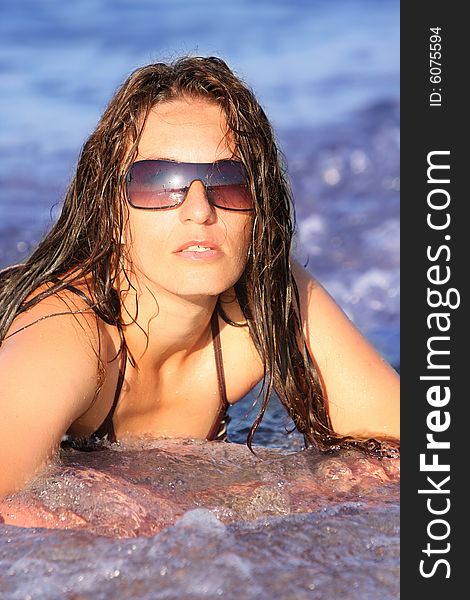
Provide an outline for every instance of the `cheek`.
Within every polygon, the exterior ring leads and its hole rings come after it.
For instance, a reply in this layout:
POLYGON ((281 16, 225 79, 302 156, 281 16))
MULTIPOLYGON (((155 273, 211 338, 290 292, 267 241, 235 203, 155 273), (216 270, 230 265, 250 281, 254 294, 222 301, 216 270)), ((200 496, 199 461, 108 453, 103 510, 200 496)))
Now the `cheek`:
POLYGON ((238 223, 234 229, 238 232, 232 237, 232 249, 234 257, 236 260, 236 267, 240 276, 246 265, 252 240, 252 229, 253 223, 252 219, 248 220, 244 219, 242 223, 238 223))
POLYGON ((158 255, 163 247, 165 238, 165 233, 168 229, 163 222, 161 224, 162 219, 157 220, 153 214, 145 213, 132 214, 129 219, 127 226, 124 232, 124 242, 129 256, 132 261, 137 264, 141 264, 146 261, 149 257, 153 258, 158 255))
POLYGON ((247 255, 250 246, 252 241, 253 224, 253 220, 251 217, 249 220, 244 222, 240 239, 241 239, 240 244, 245 254, 247 255))
POLYGON ((231 235, 233 239, 245 240, 248 235, 249 237, 253 224, 253 219, 249 214, 233 211, 223 211, 221 208, 218 213, 219 217, 219 221, 223 228, 231 235))

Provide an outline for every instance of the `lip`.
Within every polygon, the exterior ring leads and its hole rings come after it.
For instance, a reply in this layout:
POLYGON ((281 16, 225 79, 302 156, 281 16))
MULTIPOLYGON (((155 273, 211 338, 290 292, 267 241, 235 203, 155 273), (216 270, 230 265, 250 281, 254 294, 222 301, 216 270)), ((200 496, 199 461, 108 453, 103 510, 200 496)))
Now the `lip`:
POLYGON ((214 251, 220 251, 219 246, 213 242, 209 240, 191 240, 184 243, 175 251, 176 253, 184 251, 191 246, 197 246, 195 245, 203 246, 209 248, 214 251))

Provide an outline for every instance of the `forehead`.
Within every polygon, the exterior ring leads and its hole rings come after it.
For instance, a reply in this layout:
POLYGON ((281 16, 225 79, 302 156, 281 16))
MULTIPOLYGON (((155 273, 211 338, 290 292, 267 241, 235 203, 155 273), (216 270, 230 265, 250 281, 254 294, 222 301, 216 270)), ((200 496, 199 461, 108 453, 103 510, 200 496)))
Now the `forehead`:
POLYGON ((231 136, 225 136, 227 124, 223 110, 217 104, 198 99, 189 99, 160 103, 153 107, 146 121, 139 145, 137 159, 163 158, 185 162, 211 162, 233 156, 234 147, 231 141, 231 136))

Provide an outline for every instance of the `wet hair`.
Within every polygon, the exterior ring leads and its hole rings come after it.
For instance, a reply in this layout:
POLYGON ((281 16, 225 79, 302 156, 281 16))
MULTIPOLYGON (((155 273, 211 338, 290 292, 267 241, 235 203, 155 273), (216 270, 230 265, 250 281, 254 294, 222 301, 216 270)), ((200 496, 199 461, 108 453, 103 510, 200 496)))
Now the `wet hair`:
MULTIPOLYGON (((252 340, 264 364, 263 384, 256 401, 264 394, 261 406, 247 437, 247 444, 250 449, 254 434, 262 419, 274 389, 297 429, 304 437, 305 445, 328 451, 349 445, 377 453, 387 452, 381 441, 346 438, 335 434, 330 421, 325 394, 319 374, 308 352, 300 321, 300 306, 298 289, 290 267, 291 243, 295 228, 295 214, 284 158, 278 147, 268 118, 249 87, 218 57, 185 57, 169 63, 158 62, 135 70, 115 94, 94 131, 83 146, 75 174, 66 195, 60 217, 24 264, 12 266, 0 273, 0 343, 5 337, 15 317, 42 300, 76 282, 88 281, 95 312, 107 323, 116 326, 121 334, 121 352, 126 344, 123 328, 122 306, 114 285, 124 259, 121 238, 126 222, 125 180, 128 169, 135 159, 143 127, 150 110, 158 103, 185 98, 203 99, 219 105, 223 110, 236 154, 246 168, 254 200, 254 213, 251 242, 244 271, 234 288, 252 340), (46 283, 45 290, 26 301, 31 294, 46 283)), ((227 318, 220 296, 216 308, 223 319, 232 326, 241 326, 227 318)))

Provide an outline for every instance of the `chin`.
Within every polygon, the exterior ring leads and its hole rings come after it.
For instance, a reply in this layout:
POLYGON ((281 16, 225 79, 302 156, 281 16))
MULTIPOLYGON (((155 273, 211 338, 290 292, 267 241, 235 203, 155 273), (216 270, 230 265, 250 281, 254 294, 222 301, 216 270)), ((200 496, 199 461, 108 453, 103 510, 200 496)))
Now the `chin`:
POLYGON ((184 267, 172 265, 162 265, 156 270, 149 268, 140 270, 142 274, 157 295, 159 289, 176 296, 195 299, 211 296, 218 296, 231 288, 240 279, 245 265, 226 261, 217 265, 185 265, 184 267))
POLYGON ((211 285, 210 282, 206 282, 198 284, 188 285, 188 282, 183 283, 181 286, 173 287, 172 291, 177 295, 182 297, 193 298, 212 296, 218 296, 232 287, 233 283, 227 282, 221 283, 219 280, 218 284, 211 285))

